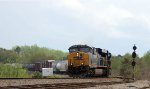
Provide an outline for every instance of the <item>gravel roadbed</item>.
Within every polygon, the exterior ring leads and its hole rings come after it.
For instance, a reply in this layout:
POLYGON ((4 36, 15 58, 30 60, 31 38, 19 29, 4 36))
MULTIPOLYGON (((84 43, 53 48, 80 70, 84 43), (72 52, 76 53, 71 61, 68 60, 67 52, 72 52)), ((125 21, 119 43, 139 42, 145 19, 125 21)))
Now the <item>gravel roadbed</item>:
POLYGON ((112 82, 113 81, 118 82, 122 81, 122 79, 114 78, 98 78, 96 79, 0 79, 0 85, 1 87, 6 86, 13 86, 28 85, 43 84, 47 84, 62 83, 73 83, 88 82, 99 82, 97 83, 102 82, 112 82))
POLYGON ((131 83, 115 84, 113 85, 97 85, 96 87, 82 88, 83 89, 150 89, 150 81, 144 80, 138 80, 138 81, 131 83))

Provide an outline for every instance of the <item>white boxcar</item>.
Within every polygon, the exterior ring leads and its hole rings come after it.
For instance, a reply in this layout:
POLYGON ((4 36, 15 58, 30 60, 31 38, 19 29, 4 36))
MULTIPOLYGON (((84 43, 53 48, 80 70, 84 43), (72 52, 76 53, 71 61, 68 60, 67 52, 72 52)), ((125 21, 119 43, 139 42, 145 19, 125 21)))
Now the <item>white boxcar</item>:
POLYGON ((48 76, 53 75, 53 68, 42 68, 42 76, 48 76))

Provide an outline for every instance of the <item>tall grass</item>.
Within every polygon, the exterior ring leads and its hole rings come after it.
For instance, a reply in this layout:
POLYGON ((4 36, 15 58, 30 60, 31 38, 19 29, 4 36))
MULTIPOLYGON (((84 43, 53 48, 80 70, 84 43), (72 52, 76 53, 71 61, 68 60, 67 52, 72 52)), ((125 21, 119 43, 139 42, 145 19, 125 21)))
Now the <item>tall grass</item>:
POLYGON ((30 76, 28 74, 27 70, 23 68, 22 68, 21 64, 16 63, 12 64, 4 64, 0 63, 0 78, 30 78, 30 76))

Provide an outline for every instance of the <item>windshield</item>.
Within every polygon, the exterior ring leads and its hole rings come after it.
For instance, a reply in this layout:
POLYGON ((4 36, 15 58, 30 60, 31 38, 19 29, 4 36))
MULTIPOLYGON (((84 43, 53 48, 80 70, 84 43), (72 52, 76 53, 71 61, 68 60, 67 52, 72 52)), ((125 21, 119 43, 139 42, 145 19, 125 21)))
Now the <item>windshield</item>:
POLYGON ((91 51, 90 50, 89 48, 80 48, 80 51, 87 52, 91 51))
POLYGON ((90 52, 90 48, 72 48, 68 50, 70 51, 69 52, 81 51, 84 52, 90 52))
POLYGON ((68 50, 70 51, 68 52, 73 52, 78 51, 78 48, 73 48, 68 50))

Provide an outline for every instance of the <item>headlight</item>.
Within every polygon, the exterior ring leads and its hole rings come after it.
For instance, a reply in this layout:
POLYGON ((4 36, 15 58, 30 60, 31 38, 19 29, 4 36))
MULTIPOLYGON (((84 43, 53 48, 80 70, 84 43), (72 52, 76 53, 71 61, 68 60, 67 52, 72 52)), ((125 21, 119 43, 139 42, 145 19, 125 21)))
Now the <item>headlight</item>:
POLYGON ((79 56, 79 53, 77 51, 77 56, 79 56))

